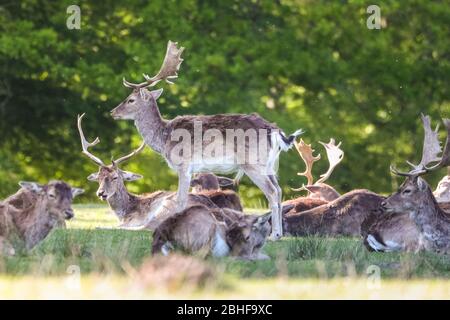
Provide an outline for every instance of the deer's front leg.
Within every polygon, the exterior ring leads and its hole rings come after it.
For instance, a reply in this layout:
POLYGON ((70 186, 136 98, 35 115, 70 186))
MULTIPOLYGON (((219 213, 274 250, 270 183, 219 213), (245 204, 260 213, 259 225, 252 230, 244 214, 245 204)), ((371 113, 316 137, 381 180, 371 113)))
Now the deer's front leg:
POLYGON ((191 179, 191 175, 189 171, 187 170, 180 170, 178 173, 179 181, 178 185, 176 210, 178 212, 184 209, 186 209, 185 208, 187 204, 190 185, 191 179))

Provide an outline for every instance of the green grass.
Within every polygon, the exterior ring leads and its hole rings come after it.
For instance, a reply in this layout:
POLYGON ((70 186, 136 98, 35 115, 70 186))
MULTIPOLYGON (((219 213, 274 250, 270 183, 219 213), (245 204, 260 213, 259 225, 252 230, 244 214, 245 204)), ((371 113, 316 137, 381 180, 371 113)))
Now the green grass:
POLYGON ((83 297, 99 298, 106 297, 118 298, 137 297, 160 298, 164 297, 183 298, 187 297, 296 298, 322 297, 327 298, 356 297, 363 298, 394 297, 398 290, 398 298, 417 297, 450 297, 450 258, 430 253, 411 254, 407 253, 371 253, 366 250, 359 239, 343 238, 286 238, 281 241, 267 243, 265 250, 272 260, 252 262, 238 260, 231 258, 206 260, 205 265, 215 270, 217 279, 209 286, 196 286, 188 290, 180 283, 175 291, 170 285, 164 284, 156 290, 157 283, 146 286, 135 295, 128 293, 128 288, 139 282, 138 272, 144 261, 150 259, 151 233, 147 231, 130 231, 114 229, 118 222, 105 206, 93 205, 77 205, 75 209, 77 218, 69 223, 67 230, 56 230, 31 252, 21 252, 15 257, 0 258, 0 292, 0 298, 19 298, 20 294, 17 288, 31 286, 37 289, 22 291, 26 297, 80 297, 81 291, 68 290, 64 283, 71 275, 71 267, 76 266, 81 272, 80 281, 83 285, 83 297), (379 297, 380 289, 371 288, 373 268, 380 271, 381 282, 385 288, 379 297), (95 286, 106 281, 112 289, 98 291, 95 286), (50 289, 55 295, 42 291, 42 283, 53 284, 50 289), (315 286, 322 287, 323 296, 314 290, 315 286), (359 293, 351 289, 359 287, 359 293), (305 289, 311 287, 311 292, 305 289))

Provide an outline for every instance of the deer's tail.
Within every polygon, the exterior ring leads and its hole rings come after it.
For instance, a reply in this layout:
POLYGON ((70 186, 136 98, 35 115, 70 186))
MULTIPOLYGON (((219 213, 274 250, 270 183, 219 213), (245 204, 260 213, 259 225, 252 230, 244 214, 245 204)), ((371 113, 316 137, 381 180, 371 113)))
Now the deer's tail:
POLYGON ((290 149, 293 145, 296 138, 296 137, 301 135, 305 132, 303 129, 299 129, 287 137, 285 135, 283 132, 279 131, 277 135, 278 144, 281 150, 286 151, 290 149))

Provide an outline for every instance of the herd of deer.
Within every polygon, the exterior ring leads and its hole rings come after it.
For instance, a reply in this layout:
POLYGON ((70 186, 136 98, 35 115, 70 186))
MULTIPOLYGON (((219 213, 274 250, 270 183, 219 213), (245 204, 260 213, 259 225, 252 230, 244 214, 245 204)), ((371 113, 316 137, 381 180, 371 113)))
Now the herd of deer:
MULTIPOLYGON (((114 118, 133 120, 144 141, 137 150, 107 164, 88 150, 101 142, 97 137, 92 143, 86 139, 81 126, 84 115, 78 116, 77 123, 83 153, 98 166, 98 172, 89 175, 88 180, 98 182, 97 196, 108 203, 120 222, 120 228, 133 229, 148 229, 153 231, 152 252, 166 255, 176 248, 192 253, 219 257, 228 255, 252 260, 269 258, 261 251, 267 238, 278 239, 285 234, 292 236, 318 235, 323 236, 361 236, 368 249, 382 252, 427 250, 450 254, 450 170, 433 193, 421 175, 450 165, 450 120, 443 119, 448 134, 443 150, 438 139, 438 128, 432 130, 429 116, 421 116, 425 133, 422 158, 418 166, 408 162, 413 168, 408 172, 400 172, 391 166, 392 173, 407 178, 398 191, 387 198, 364 189, 354 190, 342 195, 325 182, 344 157, 344 153, 334 139, 322 144, 329 160, 329 169, 315 182, 312 174, 313 164, 321 159, 309 144, 295 138, 304 132, 299 130, 288 137, 274 124, 268 122, 256 114, 247 115, 229 114, 206 116, 180 116, 170 120, 162 118, 156 101, 162 93, 162 89, 151 91, 147 89, 160 81, 176 78, 184 48, 178 48, 176 43, 169 41, 166 54, 160 71, 153 77, 144 75, 146 81, 136 84, 123 80, 125 86, 133 89, 132 93, 111 112, 114 118), (172 138, 175 131, 181 129, 193 134, 196 122, 202 122, 202 134, 210 128, 224 134, 228 130, 266 130, 268 141, 266 153, 259 154, 256 162, 238 162, 237 147, 225 154, 198 154, 191 141, 192 153, 174 154, 177 144, 172 138), (125 182, 141 179, 141 175, 122 170, 119 166, 143 150, 147 145, 163 156, 167 163, 178 175, 178 192, 161 191, 139 195, 128 192, 125 182), (306 191, 307 195, 283 202, 275 170, 280 151, 286 151, 294 145, 306 166, 306 171, 298 174, 307 178, 307 183, 296 191, 306 191), (268 200, 271 212, 261 215, 245 214, 237 190, 240 178, 245 174, 260 188, 268 200), (238 172, 235 179, 215 176, 219 173, 238 172)), ((84 191, 60 181, 53 181, 46 185, 30 182, 20 182, 21 190, 0 203, 0 254, 14 255, 20 242, 29 250, 46 237, 54 227, 65 227, 65 220, 73 218, 72 199, 84 191)), ((223 147, 224 140, 203 141, 205 147, 223 147)), ((246 151, 251 150, 250 142, 245 140, 235 142, 243 144, 246 151)))

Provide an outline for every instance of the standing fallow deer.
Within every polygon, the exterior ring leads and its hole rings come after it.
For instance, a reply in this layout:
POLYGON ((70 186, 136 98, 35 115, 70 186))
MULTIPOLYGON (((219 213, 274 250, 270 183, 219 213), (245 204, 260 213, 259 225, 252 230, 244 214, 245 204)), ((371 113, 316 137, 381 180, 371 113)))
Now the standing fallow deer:
POLYGON ((7 198, 0 205, 0 248, 5 253, 11 255, 15 254, 14 245, 15 238, 24 242, 26 249, 30 250, 41 241, 56 227, 65 225, 65 220, 73 219, 74 213, 71 206, 73 198, 84 191, 78 188, 71 188, 67 183, 60 181, 52 181, 44 186, 35 182, 20 182, 21 189, 15 194, 7 198))
MULTIPOLYGON (((175 193, 168 191, 158 191, 148 194, 136 195, 128 192, 124 182, 134 181, 142 178, 141 175, 120 169, 119 165, 130 159, 144 149, 146 143, 142 143, 139 148, 127 155, 112 161, 110 165, 105 164, 102 160, 90 152, 89 148, 97 145, 100 141, 98 137, 93 142, 89 142, 85 137, 82 127, 82 120, 85 114, 78 116, 77 125, 81 141, 82 148, 82 152, 99 167, 99 171, 88 176, 88 181, 97 181, 99 185, 96 195, 103 201, 106 201, 121 223, 120 228, 147 228, 152 230, 170 213, 167 208, 170 201, 175 198, 175 193)), ((206 196, 189 194, 188 199, 188 205, 199 204, 216 207, 206 196)))
POLYGON ((230 178, 222 177, 217 176, 211 173, 201 173, 196 175, 191 181, 192 193, 206 196, 220 208, 227 208, 239 211, 243 211, 243 207, 241 203, 239 195, 235 191, 231 189, 223 189, 234 185, 234 181, 230 178))
MULTIPOLYGON (((423 246, 425 250, 434 251, 440 253, 450 253, 450 215, 443 210, 439 205, 430 187, 427 183, 421 176, 433 171, 450 165, 450 119, 443 119, 447 133, 447 137, 444 149, 442 152, 438 136, 438 128, 432 130, 430 116, 421 116, 424 128, 424 140, 422 154, 422 158, 419 164, 415 165, 409 162, 407 163, 413 167, 409 172, 401 172, 391 166, 392 173, 399 176, 404 176, 407 178, 400 187, 398 191, 387 198, 382 204, 383 209, 389 213, 406 214, 414 221, 418 228, 423 246)), ((390 248, 402 245, 394 242, 389 244, 379 241, 375 235, 369 233, 367 237, 370 238, 369 245, 376 250, 384 245, 390 248)))
POLYGON ((123 79, 124 85, 132 89, 132 93, 111 112, 114 119, 122 119, 133 120, 137 129, 146 143, 155 151, 163 156, 170 168, 176 171, 179 179, 178 184, 176 211, 180 211, 186 207, 192 173, 205 172, 228 173, 235 172, 244 173, 260 188, 268 200, 272 213, 272 239, 279 239, 282 235, 281 203, 282 192, 277 180, 275 167, 281 151, 286 151, 291 148, 296 137, 302 134, 303 130, 298 130, 288 137, 274 124, 267 121, 256 114, 227 114, 192 116, 179 116, 170 120, 162 118, 156 101, 162 93, 162 89, 151 91, 147 89, 162 80, 177 78, 177 72, 182 61, 181 57, 184 47, 177 48, 177 43, 169 41, 165 57, 161 68, 155 76, 151 77, 144 75, 145 81, 136 85, 123 79))
POLYGON ((152 249, 153 254, 161 253, 167 255, 173 249, 180 249, 186 252, 199 254, 205 256, 212 256, 217 257, 232 256, 252 260, 262 260, 270 258, 261 252, 271 228, 269 223, 270 213, 263 215, 244 215, 233 210, 216 208, 209 208, 203 205, 195 205, 189 207, 182 211, 171 216, 161 223, 156 229, 153 236, 152 249))

